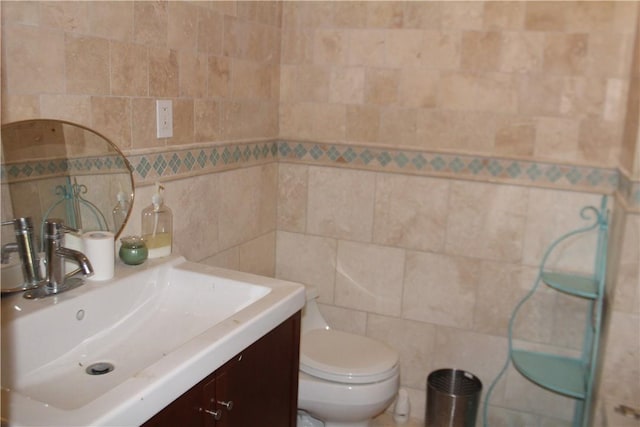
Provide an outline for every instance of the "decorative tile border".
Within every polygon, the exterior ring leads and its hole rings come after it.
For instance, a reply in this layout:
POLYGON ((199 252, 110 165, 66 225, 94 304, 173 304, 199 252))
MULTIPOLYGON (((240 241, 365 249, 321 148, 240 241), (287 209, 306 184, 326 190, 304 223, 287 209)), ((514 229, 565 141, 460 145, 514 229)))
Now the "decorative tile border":
POLYGON ((261 142, 228 144, 147 154, 129 155, 127 157, 133 168, 134 174, 134 181, 138 184, 144 184, 160 179, 175 179, 196 174, 212 173, 235 168, 249 166, 277 160, 277 143, 273 141, 261 142))
MULTIPOLYGON (((440 153, 427 151, 288 140, 221 144, 159 152, 127 155, 137 185, 144 185, 160 179, 175 179, 277 161, 336 167, 343 167, 375 171, 472 180, 610 194, 618 191, 630 209, 640 210, 640 182, 633 181, 615 169, 560 164, 469 155, 440 153)), ((12 182, 60 175, 68 173, 108 173, 121 172, 127 165, 117 156, 76 159, 1 165, 0 172, 1 180, 12 182)))
POLYGON ((102 174, 121 173, 128 170, 128 166, 121 156, 115 154, 108 156, 87 157, 72 159, 55 159, 44 161, 32 161, 24 163, 10 163, 0 165, 0 177, 1 181, 16 182, 25 181, 50 177, 54 177, 68 174, 81 175, 92 174, 98 172, 102 174))
POLYGON ((614 169, 600 168, 488 157, 456 154, 447 154, 415 150, 398 150, 386 148, 375 148, 363 146, 328 144, 311 142, 279 141, 278 146, 279 160, 331 166, 339 166, 378 171, 417 174, 426 176, 447 177, 522 185, 530 185, 604 193, 613 193, 618 185, 618 172, 614 169))

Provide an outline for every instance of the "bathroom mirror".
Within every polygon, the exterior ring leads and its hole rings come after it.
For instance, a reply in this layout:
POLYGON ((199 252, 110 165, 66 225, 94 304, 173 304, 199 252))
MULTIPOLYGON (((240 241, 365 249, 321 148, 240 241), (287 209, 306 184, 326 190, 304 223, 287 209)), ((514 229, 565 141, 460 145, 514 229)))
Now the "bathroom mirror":
MULTIPOLYGON (((1 209, 2 220, 28 216, 32 217, 37 243, 41 242, 43 220, 50 218, 62 218, 67 225, 84 231, 107 230, 119 235, 129 217, 134 195, 134 189, 131 165, 118 148, 104 136, 86 127, 66 121, 43 119, 35 119, 6 124, 2 126, 1 190, 2 194, 1 209)), ((3 226, 3 240, 11 230, 3 226)))

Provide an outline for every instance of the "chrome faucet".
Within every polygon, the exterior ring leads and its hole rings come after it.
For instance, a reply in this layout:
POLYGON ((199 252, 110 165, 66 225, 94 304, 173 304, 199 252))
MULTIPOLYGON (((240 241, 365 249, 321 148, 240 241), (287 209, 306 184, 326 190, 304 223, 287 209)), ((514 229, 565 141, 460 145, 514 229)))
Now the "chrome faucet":
POLYGON ((2 222, 2 225, 13 225, 16 239, 16 242, 6 244, 2 246, 2 263, 8 263, 9 253, 14 252, 18 252, 21 262, 24 281, 20 289, 27 290, 39 286, 42 282, 43 278, 40 269, 39 260, 36 256, 33 233, 33 223, 31 217, 22 217, 11 220, 2 222))
POLYGON ((79 231, 63 224, 63 220, 59 219, 47 219, 45 222, 44 232, 46 276, 42 285, 35 289, 25 292, 24 297, 28 299, 40 298, 61 293, 79 286, 83 284, 83 280, 79 278, 73 278, 77 273, 82 272, 85 277, 93 274, 93 269, 89 260, 82 252, 64 247, 64 234, 68 231, 75 232, 79 231), (69 273, 65 274, 65 259, 73 260, 79 264, 79 268, 69 273))

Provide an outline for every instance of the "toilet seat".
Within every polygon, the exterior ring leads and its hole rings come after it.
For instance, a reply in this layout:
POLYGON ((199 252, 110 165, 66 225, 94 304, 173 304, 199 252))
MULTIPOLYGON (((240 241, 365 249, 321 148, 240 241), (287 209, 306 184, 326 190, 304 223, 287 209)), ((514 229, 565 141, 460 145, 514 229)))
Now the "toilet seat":
POLYGON ((369 338, 340 331, 321 329, 316 329, 307 332, 301 337, 300 360, 300 370, 315 377, 331 381, 354 384, 362 384, 382 381, 396 374, 398 370, 398 353, 384 344, 369 338))

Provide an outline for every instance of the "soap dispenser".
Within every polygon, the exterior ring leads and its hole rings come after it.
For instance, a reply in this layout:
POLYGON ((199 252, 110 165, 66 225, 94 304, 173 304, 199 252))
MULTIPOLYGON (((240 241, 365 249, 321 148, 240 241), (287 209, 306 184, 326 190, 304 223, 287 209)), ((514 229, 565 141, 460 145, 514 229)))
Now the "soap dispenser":
POLYGON ((112 211, 114 222, 114 231, 117 233, 125 222, 130 208, 130 204, 129 199, 123 191, 119 191, 117 195, 117 203, 112 211))
POLYGON ((148 258, 151 259, 167 256, 171 254, 172 244, 172 211, 164 203, 162 194, 165 188, 156 182, 156 191, 152 198, 152 204, 145 208, 142 212, 142 235, 148 249, 148 258))

